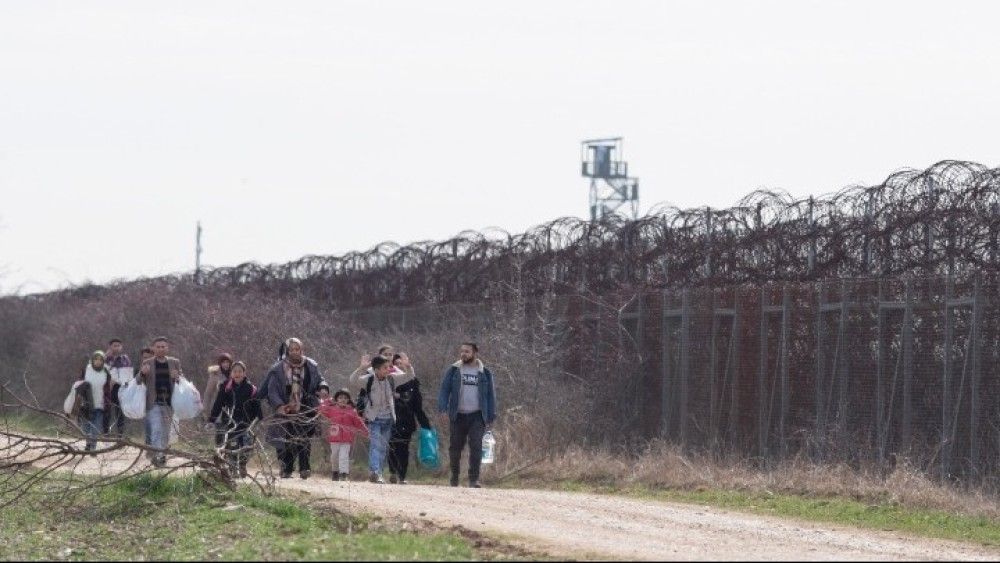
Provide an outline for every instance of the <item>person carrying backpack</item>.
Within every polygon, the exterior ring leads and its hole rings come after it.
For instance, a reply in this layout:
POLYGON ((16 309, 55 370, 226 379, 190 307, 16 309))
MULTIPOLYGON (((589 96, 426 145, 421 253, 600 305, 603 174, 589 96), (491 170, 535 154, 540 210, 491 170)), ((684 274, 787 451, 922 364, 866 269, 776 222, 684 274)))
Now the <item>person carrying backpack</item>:
POLYGON ((232 475, 247 476, 246 468, 253 442, 250 429, 253 424, 262 418, 260 403, 254 399, 256 388, 247 378, 247 368, 244 362, 238 361, 232 364, 229 378, 217 383, 215 398, 209 417, 209 422, 219 429, 225 451, 225 456, 232 475))
POLYGON ((385 461, 390 437, 395 418, 394 393, 395 385, 391 374, 391 361, 383 356, 376 356, 371 360, 372 376, 365 382, 364 415, 370 434, 369 461, 369 480, 373 483, 384 484, 385 482, 381 474, 382 468, 385 461))

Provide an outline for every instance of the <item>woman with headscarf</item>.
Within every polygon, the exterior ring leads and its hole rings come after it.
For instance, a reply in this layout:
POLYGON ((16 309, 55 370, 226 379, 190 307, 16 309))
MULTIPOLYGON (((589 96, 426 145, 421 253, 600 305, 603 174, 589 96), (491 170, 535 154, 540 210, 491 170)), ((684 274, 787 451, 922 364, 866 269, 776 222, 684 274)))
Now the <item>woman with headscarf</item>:
POLYGON ((105 365, 105 353, 99 350, 93 353, 81 379, 88 384, 85 392, 90 392, 87 398, 90 408, 81 412, 78 421, 86 436, 85 451, 92 451, 96 449, 97 437, 103 431, 105 410, 111 405, 112 376, 105 365))
POLYGON ((301 479, 307 479, 311 474, 310 460, 311 450, 310 438, 315 432, 317 422, 318 392, 320 384, 325 384, 316 362, 305 356, 302 342, 296 338, 289 338, 285 343, 283 357, 272 366, 265 378, 267 399, 275 414, 275 419, 269 427, 269 440, 275 448, 282 465, 280 478, 290 478, 293 472, 297 460, 301 479))
MULTIPOLYGON (((231 355, 227 353, 221 353, 217 359, 216 364, 208 367, 208 377, 205 391, 203 394, 203 404, 210 410, 214 404, 217 394, 221 384, 227 382, 230 378, 233 363, 233 359, 231 355)), ((210 422, 206 424, 206 431, 215 431, 215 441, 216 447, 221 447, 224 441, 225 431, 217 425, 210 422)))

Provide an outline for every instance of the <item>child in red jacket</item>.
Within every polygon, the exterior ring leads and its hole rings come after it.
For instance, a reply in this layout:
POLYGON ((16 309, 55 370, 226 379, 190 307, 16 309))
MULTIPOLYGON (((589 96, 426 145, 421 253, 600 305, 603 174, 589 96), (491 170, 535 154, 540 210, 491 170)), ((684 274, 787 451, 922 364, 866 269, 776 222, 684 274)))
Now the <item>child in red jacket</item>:
POLYGON ((363 421, 352 405, 350 395, 347 389, 338 390, 331 401, 329 397, 329 389, 322 385, 319 390, 320 398, 319 412, 331 421, 327 437, 331 451, 331 465, 333 469, 332 477, 333 481, 342 480, 348 480, 350 467, 350 450, 356 435, 368 436, 368 431, 363 421))

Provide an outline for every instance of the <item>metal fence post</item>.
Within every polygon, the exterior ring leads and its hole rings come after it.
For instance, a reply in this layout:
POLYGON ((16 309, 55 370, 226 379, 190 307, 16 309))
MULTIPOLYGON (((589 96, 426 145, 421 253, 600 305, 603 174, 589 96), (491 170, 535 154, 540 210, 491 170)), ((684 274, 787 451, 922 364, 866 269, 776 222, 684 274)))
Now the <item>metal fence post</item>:
POLYGON ((825 351, 825 335, 824 306, 826 302, 826 292, 825 283, 817 282, 817 303, 815 311, 816 319, 816 356, 815 379, 815 397, 816 407, 815 437, 818 442, 825 439, 826 415, 825 388, 826 384, 825 371, 826 356, 825 351))
POLYGON ((779 432, 781 443, 781 456, 786 458, 788 451, 786 427, 790 401, 789 367, 788 357, 789 353, 788 346, 791 302, 787 284, 784 284, 782 290, 782 318, 780 364, 781 392, 781 410, 779 418, 779 432))
POLYGON ((913 308, 913 291, 912 280, 908 278, 905 282, 905 297, 902 333, 903 379, 901 449, 906 452, 910 452, 912 436, 912 396, 914 331, 913 308))
POLYGON ((668 293, 665 289, 662 294, 661 319, 661 355, 662 385, 661 408, 661 431, 664 437, 669 437, 672 412, 671 404, 673 399, 672 393, 670 359, 668 309, 668 293))
POLYGON ((980 394, 981 376, 981 334, 982 312, 983 307, 980 278, 977 274, 974 283, 973 306, 971 334, 971 344, 970 405, 970 464, 975 473, 980 473, 980 441, 979 437, 981 401, 980 394))
POLYGON ((942 417, 941 440, 941 476, 946 479, 951 469, 952 446, 951 442, 952 414, 952 363, 953 331, 953 318, 951 304, 953 297, 953 278, 949 276, 946 282, 944 309, 945 321, 944 334, 942 389, 942 407, 941 411, 942 417))
POLYGON ((767 457, 767 432, 765 412, 767 400, 767 387, 766 383, 768 358, 767 349, 768 342, 767 333, 767 298, 766 289, 762 287, 760 291, 760 316, 759 349, 758 390, 757 404, 758 446, 759 454, 764 461, 767 457))
POLYGON ((679 424, 680 440, 682 444, 687 445, 688 402, 690 377, 690 326, 691 322, 690 291, 686 287, 682 292, 681 336, 680 395, 680 406, 679 410, 680 418, 679 424))

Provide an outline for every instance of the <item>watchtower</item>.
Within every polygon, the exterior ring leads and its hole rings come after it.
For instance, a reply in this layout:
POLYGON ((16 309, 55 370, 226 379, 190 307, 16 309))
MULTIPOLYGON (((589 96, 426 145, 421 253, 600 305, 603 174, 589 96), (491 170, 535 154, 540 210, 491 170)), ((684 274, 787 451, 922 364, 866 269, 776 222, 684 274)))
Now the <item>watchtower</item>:
POLYGON ((581 164, 582 176, 590 178, 590 215, 592 221, 598 221, 624 207, 631 219, 638 219, 638 179, 628 177, 628 163, 623 160, 622 137, 613 138, 586 140, 581 143, 581 164))

